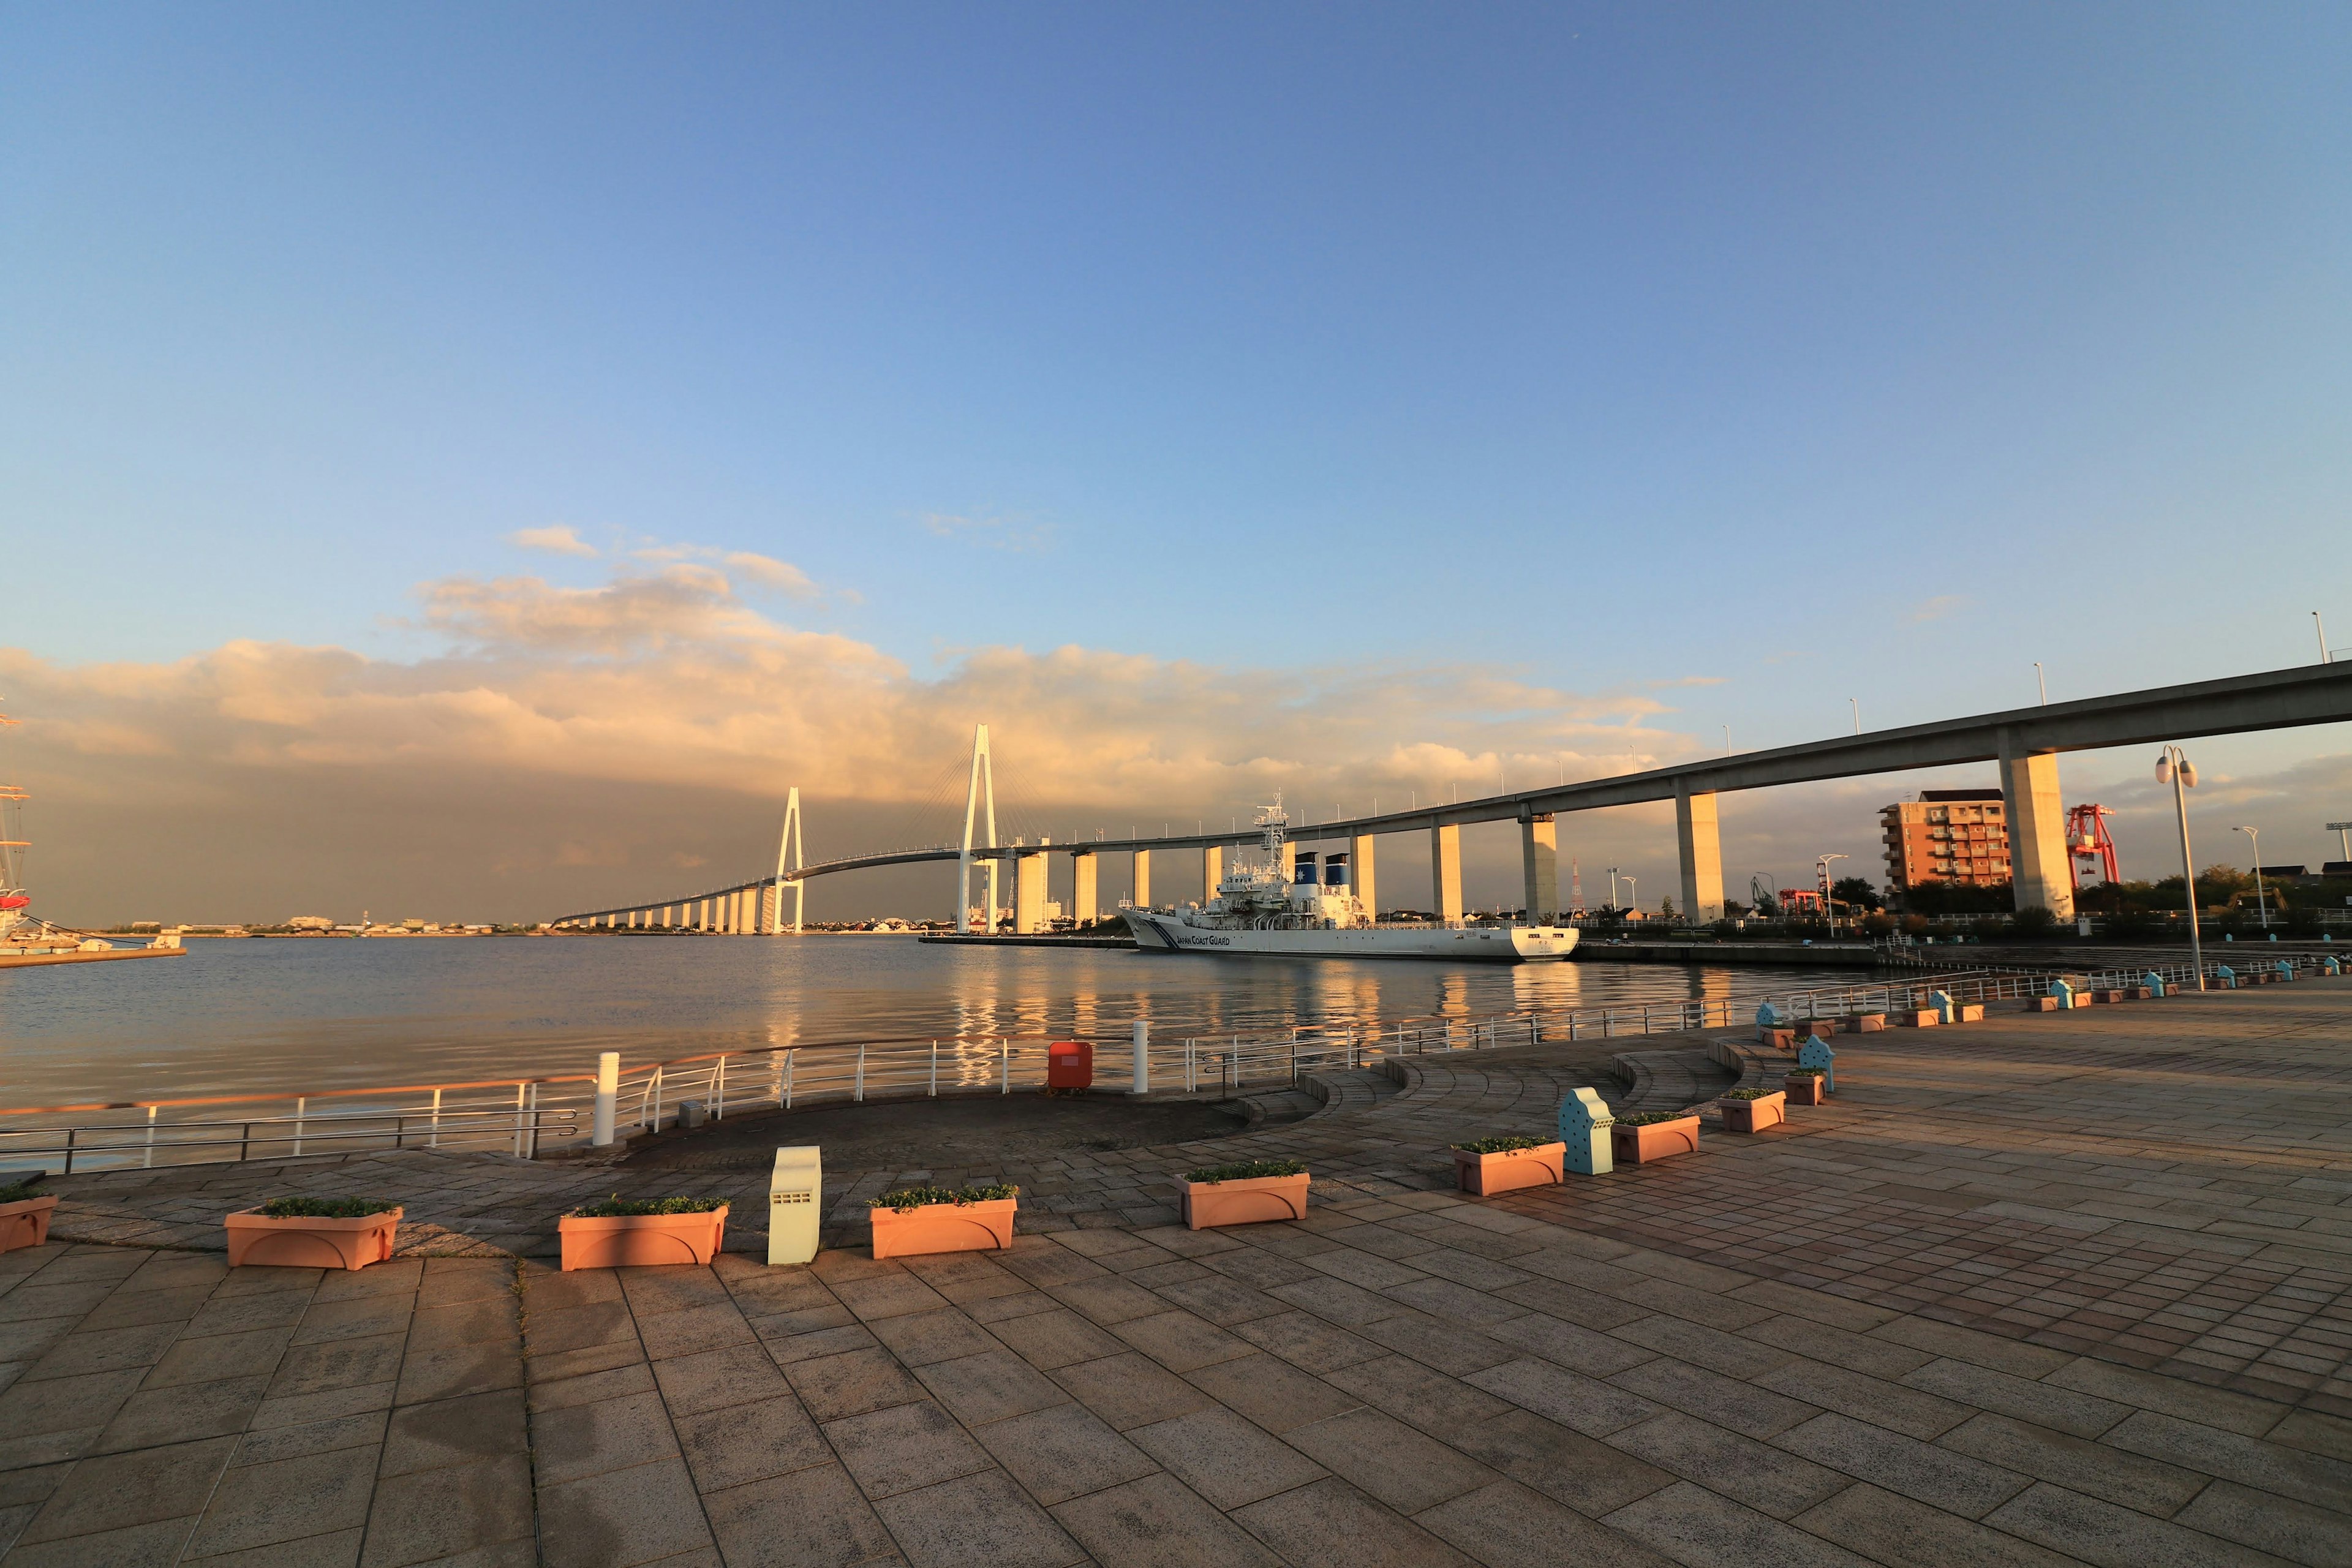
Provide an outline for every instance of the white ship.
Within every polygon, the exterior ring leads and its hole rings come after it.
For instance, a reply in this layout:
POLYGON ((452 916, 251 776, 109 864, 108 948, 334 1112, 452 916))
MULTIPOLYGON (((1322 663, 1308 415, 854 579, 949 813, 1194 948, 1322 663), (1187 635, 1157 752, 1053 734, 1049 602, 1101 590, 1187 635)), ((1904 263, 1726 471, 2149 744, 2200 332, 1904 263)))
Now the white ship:
POLYGON ((1277 803, 1261 810, 1254 825, 1262 830, 1265 861, 1228 870, 1205 904, 1171 910, 1128 908, 1122 912, 1141 951, 1232 955, 1432 959, 1456 962, 1515 963, 1566 959, 1578 942, 1579 932, 1574 927, 1444 924, 1380 924, 1351 892, 1347 855, 1297 854, 1295 869, 1286 871, 1285 841, 1288 818, 1277 803))

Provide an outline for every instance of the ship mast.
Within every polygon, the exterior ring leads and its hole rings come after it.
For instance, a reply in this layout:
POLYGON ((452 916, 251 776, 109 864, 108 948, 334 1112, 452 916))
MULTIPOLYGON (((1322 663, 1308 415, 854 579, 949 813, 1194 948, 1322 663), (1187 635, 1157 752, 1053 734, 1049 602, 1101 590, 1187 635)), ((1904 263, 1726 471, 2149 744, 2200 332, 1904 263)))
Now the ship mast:
MULTIPOLYGON (((21 922, 29 901, 24 882, 24 857, 29 843, 23 837, 21 804, 30 796, 24 789, 14 784, 0 783, 0 933, 10 930, 21 922)), ((12 728, 22 721, 0 713, 0 728, 12 728)))

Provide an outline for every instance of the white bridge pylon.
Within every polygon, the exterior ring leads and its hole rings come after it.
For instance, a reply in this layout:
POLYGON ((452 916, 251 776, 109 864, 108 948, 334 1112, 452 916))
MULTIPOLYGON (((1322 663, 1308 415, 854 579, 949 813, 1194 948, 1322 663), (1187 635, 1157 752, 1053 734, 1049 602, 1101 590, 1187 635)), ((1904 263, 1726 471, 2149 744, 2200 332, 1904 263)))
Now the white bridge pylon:
MULTIPOLYGON (((982 722, 975 727, 959 863, 956 929, 962 935, 971 933, 971 887, 976 817, 982 819, 984 841, 981 847, 997 848, 997 839, 992 759, 988 726, 982 722)), ((999 861, 993 856, 985 860, 985 933, 993 934, 997 928, 999 903, 999 861)))

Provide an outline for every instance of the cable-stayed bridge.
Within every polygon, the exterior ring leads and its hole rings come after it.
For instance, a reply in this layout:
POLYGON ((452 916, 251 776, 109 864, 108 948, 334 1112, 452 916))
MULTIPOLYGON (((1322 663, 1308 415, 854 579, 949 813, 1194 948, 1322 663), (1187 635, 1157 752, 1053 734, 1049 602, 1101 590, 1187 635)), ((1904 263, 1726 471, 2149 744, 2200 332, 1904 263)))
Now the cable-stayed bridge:
MULTIPOLYGON (((1848 777, 1990 762, 1999 763, 2017 905, 2073 918, 2073 879, 2056 767, 2059 753, 2352 721, 2352 663, 2336 662, 1996 712, 1684 763, 1617 776, 1325 822, 1302 831, 1316 838, 1348 840, 1354 891, 1369 909, 1376 906, 1376 841, 1384 835, 1425 834, 1439 919, 1461 921, 1460 828, 1510 820, 1520 826, 1526 910, 1532 920, 1559 914, 1557 815, 1649 802, 1675 802, 1683 909, 1713 919, 1724 904, 1717 807, 1718 795, 1848 777)), ((1150 906, 1154 857, 1199 854, 1206 888, 1217 885, 1225 850, 1258 841, 1255 828, 1057 843, 999 843, 992 755, 985 724, 975 730, 960 841, 804 863, 799 789, 791 790, 775 870, 717 889, 567 914, 550 923, 559 927, 664 927, 752 935, 799 931, 808 879, 916 862, 958 863, 958 930, 972 929, 972 880, 984 879, 982 930, 997 929, 1003 869, 1011 864, 1015 932, 1043 931, 1049 855, 1072 858, 1070 912, 1082 923, 1098 916, 1097 858, 1117 853, 1132 857, 1132 903, 1150 906)))

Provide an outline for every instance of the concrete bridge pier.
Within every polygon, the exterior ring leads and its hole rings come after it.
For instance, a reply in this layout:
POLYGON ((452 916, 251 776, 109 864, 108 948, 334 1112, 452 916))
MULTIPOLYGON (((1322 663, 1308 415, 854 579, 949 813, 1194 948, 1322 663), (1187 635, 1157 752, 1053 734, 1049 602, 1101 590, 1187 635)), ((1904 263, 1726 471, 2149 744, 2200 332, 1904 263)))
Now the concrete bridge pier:
POLYGON ((1216 896, 1218 886, 1223 877, 1223 850, 1222 847, 1213 846, 1202 848, 1203 904, 1216 896))
POLYGON ((2015 909, 2045 908, 2061 922, 2075 919, 2071 861, 2065 840, 2065 818, 2054 751, 2025 751, 2014 729, 2000 731, 2000 776, 2009 831, 2015 909))
POLYGON ((1038 934, 1045 928, 1045 910, 1049 857, 1042 851, 1017 855, 1014 860, 1014 933, 1022 935, 1038 934))
POLYGON ((1525 919, 1530 923, 1543 923, 1555 917, 1559 908, 1557 865, 1557 828, 1553 814, 1542 813, 1523 816, 1521 823, 1525 919))
POLYGON ((1376 878, 1374 851, 1375 837, 1362 834, 1350 838, 1350 877, 1353 892, 1368 917, 1377 918, 1376 878))
POLYGON ((1151 872, 1151 851, 1144 848, 1132 851, 1132 881, 1131 902, 1139 909, 1151 907, 1150 876, 1151 872))
POLYGON ((1099 902, 1097 858, 1091 851, 1078 851, 1072 856, 1073 886, 1072 915, 1076 923, 1081 926, 1090 923, 1099 917, 1099 902))
POLYGON ((1724 900, 1717 802, 1714 792, 1691 792, 1686 783, 1677 783, 1675 797, 1677 831, 1682 884, 1682 912, 1691 920, 1710 921, 1721 918, 1724 900))
POLYGON ((1463 917, 1463 904, 1460 859, 1460 826, 1450 823, 1433 826, 1430 831, 1433 876, 1433 898, 1439 919, 1446 924, 1459 923, 1463 917))

